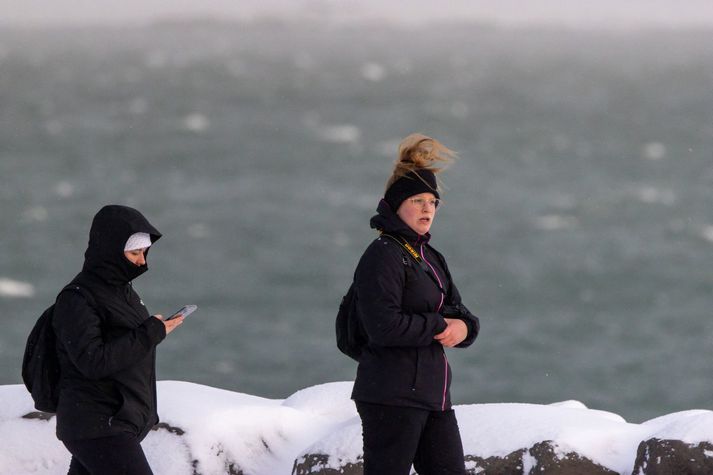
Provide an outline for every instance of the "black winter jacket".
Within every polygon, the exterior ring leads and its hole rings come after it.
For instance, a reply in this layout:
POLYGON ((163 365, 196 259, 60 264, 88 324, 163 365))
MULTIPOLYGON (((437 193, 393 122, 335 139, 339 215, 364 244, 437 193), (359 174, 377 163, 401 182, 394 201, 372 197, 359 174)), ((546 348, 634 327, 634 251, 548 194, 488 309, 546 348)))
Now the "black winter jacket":
POLYGON ((53 319, 61 371, 59 401, 57 411, 57 435, 60 440, 90 439, 115 435, 122 432, 129 432, 142 439, 157 422, 156 395, 155 348, 165 337, 165 325, 159 320, 151 316, 129 282, 147 270, 146 265, 139 267, 127 260, 123 251, 127 238, 138 231, 150 234, 153 243, 162 236, 138 211, 127 207, 111 205, 101 209, 94 218, 83 268, 71 283, 86 288, 96 300, 92 306, 79 292, 63 291, 58 298, 53 319))
POLYGON ((462 314, 445 316, 463 319, 468 327, 468 337, 457 347, 467 347, 474 341, 479 331, 479 320, 462 306, 460 294, 452 281, 444 257, 429 245, 430 234, 420 236, 408 227, 382 200, 371 222, 372 228, 406 239, 419 253, 437 277, 446 293, 442 294, 434 279, 428 276, 405 252, 402 245, 383 235, 373 241, 362 256, 355 273, 356 308, 369 340, 360 357, 352 398, 356 401, 443 411, 451 407, 450 395, 451 371, 443 346, 432 338, 447 327, 443 314, 445 307, 461 306, 462 314))

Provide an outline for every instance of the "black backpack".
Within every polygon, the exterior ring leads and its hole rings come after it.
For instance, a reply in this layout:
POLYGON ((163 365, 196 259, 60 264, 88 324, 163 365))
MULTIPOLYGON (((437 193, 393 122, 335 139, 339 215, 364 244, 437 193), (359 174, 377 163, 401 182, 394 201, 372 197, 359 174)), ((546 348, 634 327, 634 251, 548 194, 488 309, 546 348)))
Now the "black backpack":
MULTIPOLYGON (((40 411, 52 413, 56 412, 59 394, 59 383, 60 371, 59 362, 56 351, 56 337, 52 322, 56 302, 43 312, 35 324, 28 337, 25 349, 22 366, 22 379, 33 399, 35 408, 40 411)), ((88 290, 75 284, 70 284, 63 288, 62 293, 66 290, 76 291, 83 295, 91 306, 95 305, 93 296, 88 290)))
POLYGON ((361 354, 362 348, 368 340, 360 319, 357 314, 356 309, 357 298, 354 283, 352 283, 347 293, 343 298, 338 311, 336 319, 336 339, 339 350, 354 360, 358 361, 361 354))

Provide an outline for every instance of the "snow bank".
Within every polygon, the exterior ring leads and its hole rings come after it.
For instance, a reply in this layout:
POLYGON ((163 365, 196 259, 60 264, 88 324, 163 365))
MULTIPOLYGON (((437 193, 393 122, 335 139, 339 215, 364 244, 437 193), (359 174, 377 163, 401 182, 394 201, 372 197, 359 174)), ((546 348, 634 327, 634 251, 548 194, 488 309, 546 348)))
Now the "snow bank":
MULTIPOLYGON (((142 443, 155 474, 221 474, 266 475, 322 473, 361 473, 361 425, 355 408, 350 398, 352 382, 329 383, 304 389, 283 400, 273 400, 185 382, 163 381, 158 383, 161 423, 142 443)), ((469 473, 611 473, 632 474, 660 473, 666 463, 686 464, 688 473, 713 473, 713 411, 693 410, 670 414, 639 424, 628 423, 617 414, 589 409, 576 400, 548 405, 522 404, 479 404, 456 406, 469 473)), ((39 418, 25 389, 20 385, 0 386, 0 474, 66 474, 70 455, 54 437, 55 417, 39 418)))

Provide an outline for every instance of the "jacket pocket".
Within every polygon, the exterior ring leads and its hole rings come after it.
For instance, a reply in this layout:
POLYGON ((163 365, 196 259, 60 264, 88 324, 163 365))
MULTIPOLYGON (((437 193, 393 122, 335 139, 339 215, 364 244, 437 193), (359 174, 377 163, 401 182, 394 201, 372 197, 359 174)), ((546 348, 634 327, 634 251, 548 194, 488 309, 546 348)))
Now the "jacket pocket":
POLYGON ((141 431, 136 417, 141 415, 137 413, 136 408, 132 408, 122 390, 118 389, 117 391, 120 402, 118 410, 114 413, 109 421, 109 424, 129 429, 130 431, 138 434, 141 431))

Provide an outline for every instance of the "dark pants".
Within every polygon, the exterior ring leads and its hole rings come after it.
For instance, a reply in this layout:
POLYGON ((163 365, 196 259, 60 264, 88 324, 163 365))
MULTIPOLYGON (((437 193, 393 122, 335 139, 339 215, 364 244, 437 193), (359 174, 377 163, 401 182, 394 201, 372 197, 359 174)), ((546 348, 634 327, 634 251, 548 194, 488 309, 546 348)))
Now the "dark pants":
POLYGON ((355 402, 362 421, 364 452, 364 475, 409 475, 412 463, 418 475, 465 475, 464 455, 459 431, 454 411, 431 411, 412 408, 355 402))
POLYGON ((68 475, 153 475, 139 441, 136 436, 129 434, 124 434, 116 436, 92 439, 69 441, 62 441, 72 455, 68 475))

